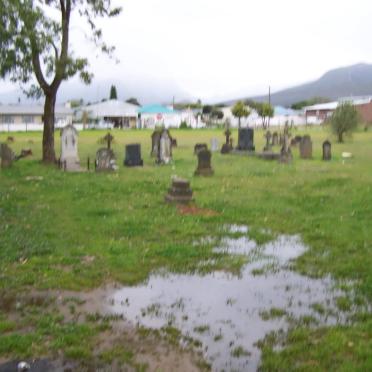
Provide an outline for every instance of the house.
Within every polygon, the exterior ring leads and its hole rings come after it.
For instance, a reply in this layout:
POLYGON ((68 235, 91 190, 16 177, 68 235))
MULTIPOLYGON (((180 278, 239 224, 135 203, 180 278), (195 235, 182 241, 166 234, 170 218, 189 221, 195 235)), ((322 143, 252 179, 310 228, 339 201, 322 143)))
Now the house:
POLYGON ((308 106, 304 108, 305 115, 305 119, 307 124, 320 124, 322 123, 332 116, 333 113, 340 104, 345 102, 349 102, 354 105, 360 116, 362 122, 366 124, 372 123, 372 96, 361 96, 359 97, 343 97, 338 99, 338 101, 327 103, 308 106))
MULTIPOLYGON (((284 126, 286 123, 296 125, 300 125, 305 124, 304 116, 301 112, 294 110, 285 108, 281 106, 274 106, 274 116, 270 120, 270 126, 284 126)), ((241 127, 262 127, 262 118, 258 114, 256 110, 249 108, 251 114, 247 117, 241 117, 241 127)), ((232 106, 222 108, 224 115, 224 120, 227 119, 232 127, 238 127, 239 122, 238 118, 234 117, 232 113, 232 106)))
POLYGON ((165 106, 155 104, 153 105, 147 105, 139 108, 140 128, 153 128, 159 125, 163 126, 167 128, 173 127, 178 128, 182 121, 182 117, 181 112, 165 106))
POLYGON ((77 109, 75 115, 76 119, 80 121, 89 120, 93 120, 101 124, 105 123, 116 128, 137 128, 138 113, 139 107, 133 104, 113 99, 81 107, 77 109), (84 116, 88 116, 85 120, 84 116))
MULTIPOLYGON (((41 105, 0 105, 0 131, 39 131, 43 130, 43 117, 44 107, 41 105)), ((55 127, 60 128, 72 123, 73 115, 73 111, 69 108, 62 106, 55 106, 55 127)))

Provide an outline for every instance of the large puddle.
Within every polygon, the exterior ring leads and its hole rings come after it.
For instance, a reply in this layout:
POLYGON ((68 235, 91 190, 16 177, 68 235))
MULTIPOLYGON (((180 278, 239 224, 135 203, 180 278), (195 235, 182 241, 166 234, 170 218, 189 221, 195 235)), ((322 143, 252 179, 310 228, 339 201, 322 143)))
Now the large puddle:
POLYGON ((158 328, 170 325, 179 329, 183 335, 200 341, 203 354, 215 371, 247 370, 255 371, 260 363, 260 349, 254 345, 272 331, 287 330, 293 320, 298 320, 304 317, 312 319, 319 324, 332 324, 344 321, 345 314, 336 309, 335 298, 342 293, 335 289, 331 278, 313 279, 301 275, 289 269, 290 261, 305 253, 306 249, 298 236, 280 236, 275 240, 260 247, 246 236, 247 228, 243 226, 233 226, 229 233, 235 233, 234 237, 225 237, 215 249, 216 252, 247 255, 249 260, 242 270, 239 276, 221 272, 216 272, 205 275, 193 274, 189 275, 161 274, 152 275, 145 284, 134 287, 125 287, 112 293, 109 312, 124 314, 126 319, 149 328, 158 328), (318 311, 320 303, 323 311, 318 311))

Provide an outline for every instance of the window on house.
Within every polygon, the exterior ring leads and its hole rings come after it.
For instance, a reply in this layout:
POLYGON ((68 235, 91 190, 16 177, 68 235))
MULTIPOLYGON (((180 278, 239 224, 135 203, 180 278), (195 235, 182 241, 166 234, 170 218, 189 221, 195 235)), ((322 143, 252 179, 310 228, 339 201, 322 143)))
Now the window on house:
POLYGON ((10 124, 14 123, 14 119, 13 116, 9 115, 1 115, 0 118, 0 122, 4 124, 10 124))
POLYGON ((26 124, 34 123, 34 116, 30 115, 26 115, 22 117, 22 122, 26 124))

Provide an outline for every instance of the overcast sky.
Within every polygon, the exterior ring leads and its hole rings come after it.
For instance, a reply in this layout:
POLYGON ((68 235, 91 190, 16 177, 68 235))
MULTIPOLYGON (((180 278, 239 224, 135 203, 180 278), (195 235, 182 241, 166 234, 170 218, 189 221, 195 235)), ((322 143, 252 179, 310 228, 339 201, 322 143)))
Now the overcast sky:
POLYGON ((72 45, 79 55, 88 55, 96 81, 121 81, 130 87, 137 84, 155 92, 159 85, 169 86, 169 96, 181 92, 204 101, 266 93, 270 84, 274 91, 318 78, 329 69, 361 62, 372 63, 372 0, 314 0, 310 1, 284 0, 116 0, 124 8, 119 18, 101 21, 105 40, 116 47, 116 55, 120 61, 119 65, 103 56, 97 58, 94 49, 85 42, 79 17, 73 17, 72 45))

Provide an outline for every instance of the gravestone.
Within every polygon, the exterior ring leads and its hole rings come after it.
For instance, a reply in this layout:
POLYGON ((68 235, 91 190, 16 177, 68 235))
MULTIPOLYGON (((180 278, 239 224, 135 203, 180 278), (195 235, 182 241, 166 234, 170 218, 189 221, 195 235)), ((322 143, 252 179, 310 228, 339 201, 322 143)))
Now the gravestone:
POLYGON ((183 203, 187 203, 191 201, 192 201, 192 195, 193 193, 191 188, 190 190, 190 182, 187 180, 180 178, 173 178, 171 188, 168 189, 168 192, 165 197, 165 201, 170 202, 183 203))
POLYGON ((311 139, 309 135, 306 135, 302 137, 299 145, 300 153, 300 158, 305 159, 311 159, 312 157, 312 143, 311 139))
POLYGON ((11 149, 7 144, 3 143, 0 146, 0 152, 1 164, 1 168, 6 169, 4 168, 9 168, 11 167, 13 162, 15 159, 15 155, 11 149))
POLYGON ((61 132, 61 156, 60 161, 63 168, 67 171, 80 171, 80 162, 78 154, 78 133, 76 129, 70 124, 63 128, 61 132))
POLYGON ((238 143, 237 150, 242 151, 255 151, 254 140, 254 130, 251 128, 240 128, 238 134, 238 143))
POLYGON ((160 145, 161 131, 159 130, 155 130, 152 134, 151 138, 152 140, 151 156, 156 158, 157 160, 159 157, 160 149, 160 145))
POLYGON ((143 166, 143 161, 141 158, 141 145, 139 144, 130 144, 125 146, 125 154, 124 165, 129 167, 138 166, 143 166))
POLYGON ((221 154, 225 154, 229 153, 232 149, 232 138, 230 138, 231 134, 231 132, 229 128, 227 128, 224 133, 225 135, 225 142, 223 145, 221 149, 221 154))
POLYGON ((302 137, 298 135, 296 135, 291 141, 291 145, 292 147, 296 147, 299 143, 300 145, 300 143, 302 139, 302 137))
POLYGON ((173 147, 177 147, 178 146, 177 141, 177 139, 175 138, 171 138, 172 149, 173 147))
POLYGON ((171 137, 168 130, 167 129, 163 129, 162 133, 161 131, 160 142, 158 160, 157 162, 161 164, 169 164, 172 159, 172 142, 171 137))
POLYGON ((218 151, 219 147, 218 139, 216 138, 212 138, 211 141, 211 151, 214 152, 218 151))
POLYGON ((114 171, 118 169, 118 167, 116 163, 116 160, 115 155, 112 149, 104 148, 102 148, 97 151, 96 155, 95 166, 96 171, 114 171))
POLYGON ((284 133, 283 136, 283 145, 281 149, 279 160, 280 163, 285 163, 287 164, 292 162, 293 158, 292 153, 290 147, 289 135, 286 133, 284 133))
POLYGON ((206 150, 208 149, 208 145, 205 143, 197 143, 196 145, 195 143, 194 150, 194 154, 198 154, 199 151, 206 150))
POLYGON ((272 137, 272 135, 270 131, 267 131, 265 134, 266 143, 263 149, 264 152, 268 152, 271 151, 272 146, 271 145, 270 141, 272 137))
POLYGON ((323 153, 323 160, 327 161, 331 160, 332 157, 331 152, 331 143, 327 140, 325 141, 324 141, 322 145, 323 153))
POLYGON ((278 133, 276 132, 274 132, 272 136, 272 146, 277 146, 279 143, 278 133))
POLYGON ((197 153, 198 159, 198 166, 194 174, 197 175, 208 176, 213 175, 214 172, 211 166, 211 151, 210 151, 206 149, 202 149, 197 153))

